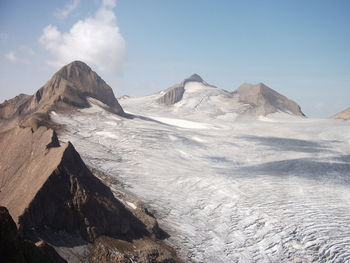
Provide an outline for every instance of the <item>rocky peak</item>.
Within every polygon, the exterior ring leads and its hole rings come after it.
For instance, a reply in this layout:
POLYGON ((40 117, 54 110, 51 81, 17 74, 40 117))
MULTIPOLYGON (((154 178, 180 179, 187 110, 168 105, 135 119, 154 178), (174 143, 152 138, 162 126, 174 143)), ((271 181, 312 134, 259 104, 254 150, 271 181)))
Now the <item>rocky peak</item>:
POLYGON ((186 78, 183 82, 184 84, 188 82, 199 82, 203 83, 205 81, 197 74, 193 74, 188 78, 186 78))
POLYGON ((289 113, 300 116, 305 116, 301 110, 299 105, 297 105, 294 101, 290 100, 281 94, 270 88, 265 84, 261 82, 257 84, 244 83, 235 91, 232 93, 239 96, 239 100, 244 103, 248 104, 252 107, 247 112, 256 115, 265 115, 279 111, 289 113))
POLYGON ((350 108, 348 108, 332 116, 331 118, 336 119, 350 120, 350 108))
POLYGON ((22 126, 36 128, 42 126, 50 126, 49 113, 53 110, 59 111, 64 110, 70 110, 78 108, 85 108, 90 107, 89 97, 96 99, 107 105, 107 110, 119 115, 124 115, 124 111, 115 97, 112 88, 86 64, 80 61, 75 61, 60 69, 49 81, 32 96, 24 95, 17 96, 15 98, 0 104, 0 124, 3 128, 5 124, 9 126, 20 122, 22 126))

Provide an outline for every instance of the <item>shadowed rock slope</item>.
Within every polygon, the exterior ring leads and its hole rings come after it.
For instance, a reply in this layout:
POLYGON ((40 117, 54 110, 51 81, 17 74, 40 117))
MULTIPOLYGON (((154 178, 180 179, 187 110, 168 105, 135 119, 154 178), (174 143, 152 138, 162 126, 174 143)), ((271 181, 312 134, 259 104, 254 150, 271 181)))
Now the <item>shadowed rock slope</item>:
POLYGON ((331 118, 336 119, 350 120, 350 108, 347 108, 347 109, 336 114, 331 117, 331 118))
POLYGON ((209 85, 197 74, 194 74, 187 78, 180 83, 176 84, 169 88, 163 91, 164 94, 157 100, 159 103, 168 105, 172 105, 180 101, 182 98, 185 91, 185 87, 186 83, 193 82, 197 82, 201 83, 205 85, 209 85))
POLYGON ((53 110, 59 111, 62 110, 69 110, 79 108, 85 108, 91 106, 86 98, 91 97, 103 102, 106 106, 107 110, 120 115, 124 115, 124 112, 114 95, 113 91, 89 66, 84 63, 79 61, 75 61, 63 67, 41 88, 32 96, 22 94, 12 99, 0 104, 0 126, 4 127, 9 124, 19 123, 23 126, 35 126, 36 128, 40 126, 52 126, 49 116, 49 112, 53 110))
POLYGON ((301 110, 300 106, 293 101, 289 99, 262 83, 259 83, 255 85, 247 83, 242 85, 232 93, 235 95, 238 95, 241 102, 251 106, 245 112, 252 115, 261 115, 265 116, 271 113, 278 112, 283 112, 300 116, 305 116, 301 110))
MULTIPOLYGON (((80 236, 82 240, 93 244, 92 249, 94 257, 99 259, 104 258, 109 263, 111 253, 104 254, 104 244, 109 247, 114 244, 113 249, 123 256, 125 243, 132 249, 135 242, 144 242, 148 246, 141 246, 137 251, 133 250, 127 251, 135 256, 136 262, 161 262, 165 259, 170 260, 165 262, 174 262, 175 251, 156 240, 153 233, 149 231, 146 225, 127 209, 114 196, 110 189, 94 176, 85 165, 71 143, 60 146, 55 131, 46 127, 40 127, 35 131, 30 128, 16 127, 0 135, 0 151, 4 153, 0 161, 0 204, 8 208, 16 223, 22 236, 35 242, 45 240, 56 246, 56 235, 80 236), (161 260, 148 261, 147 258, 154 249, 161 260), (100 238, 98 243, 94 243, 97 238, 100 238), (108 235, 109 239, 101 238, 108 235), (112 241, 104 242, 104 240, 116 240, 112 241), (117 247, 120 243, 123 247, 117 247)), ((76 245, 82 245, 87 243, 77 243, 76 245)))
POLYGON ((59 256, 53 248, 44 242, 39 242, 35 244, 27 240, 25 240, 19 235, 17 230, 16 225, 11 216, 6 208, 1 206, 0 209, 0 258, 1 262, 22 263, 31 263, 35 262, 40 263, 62 263, 67 262, 59 256))

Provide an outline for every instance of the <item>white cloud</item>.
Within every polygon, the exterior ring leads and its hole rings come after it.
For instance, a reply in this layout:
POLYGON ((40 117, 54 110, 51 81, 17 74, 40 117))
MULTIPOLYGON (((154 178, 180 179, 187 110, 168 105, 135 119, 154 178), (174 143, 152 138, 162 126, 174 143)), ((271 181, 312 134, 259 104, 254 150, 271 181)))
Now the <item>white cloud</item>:
POLYGON ((116 0, 102 0, 102 3, 104 7, 108 7, 113 8, 116 6, 116 0))
POLYGON ((113 0, 103 0, 101 6, 97 11, 94 17, 89 17, 83 20, 80 20, 73 25, 68 32, 61 32, 56 26, 50 25, 45 27, 39 41, 51 54, 53 59, 49 61, 49 64, 55 67, 60 67, 74 60, 81 60, 94 67, 99 71, 104 72, 117 73, 123 63, 125 51, 125 42, 118 28, 115 15, 112 9, 116 2, 113 0))
POLYGON ((4 55, 5 58, 10 62, 14 64, 15 64, 19 61, 14 51, 11 51, 5 54, 4 55))
POLYGON ((66 5, 63 9, 60 9, 55 12, 55 15, 60 18, 65 18, 79 6, 80 2, 80 0, 72 0, 71 2, 66 5))

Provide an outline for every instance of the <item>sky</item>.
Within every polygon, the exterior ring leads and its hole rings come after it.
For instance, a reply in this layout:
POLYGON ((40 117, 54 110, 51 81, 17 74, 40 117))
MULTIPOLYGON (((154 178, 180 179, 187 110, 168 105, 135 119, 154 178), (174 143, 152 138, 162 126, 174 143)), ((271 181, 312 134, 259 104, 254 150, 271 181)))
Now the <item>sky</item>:
POLYGON ((240 0, 118 0, 32 0, 0 0, 0 102, 22 93, 31 94, 44 85, 59 68, 74 60, 82 60, 92 67, 113 89, 116 95, 144 96, 163 90, 195 73, 199 74, 205 81, 220 88, 232 91, 245 82, 254 83, 262 82, 298 103, 307 116, 319 118, 328 117, 350 106, 350 1, 346 0, 240 0))

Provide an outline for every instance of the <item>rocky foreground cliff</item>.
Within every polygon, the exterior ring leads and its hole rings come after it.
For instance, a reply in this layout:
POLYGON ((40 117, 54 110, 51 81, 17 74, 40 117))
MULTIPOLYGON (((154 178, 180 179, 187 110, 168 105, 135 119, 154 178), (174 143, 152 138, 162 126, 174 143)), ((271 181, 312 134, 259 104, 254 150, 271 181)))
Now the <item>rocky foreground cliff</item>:
MULTIPOLYGON (((0 151, 2 155, 0 162, 0 205, 6 207, 18 228, 18 238, 35 247, 34 243, 45 242, 51 251, 56 251, 69 262, 177 262, 175 251, 160 240, 165 236, 158 226, 157 221, 144 209, 139 208, 132 212, 124 206, 122 199, 117 199, 108 187, 89 170, 72 144, 68 142, 61 144, 54 129, 57 125, 50 120, 49 114, 52 110, 59 111, 69 111, 91 106, 87 100, 91 97, 101 101, 106 109, 123 117, 124 112, 115 98, 110 87, 85 64, 81 62, 74 62, 59 70, 48 83, 32 96, 21 95, 0 105, 0 151)), ((31 260, 17 262, 40 262, 35 257, 31 260)), ((3 237, 1 241, 6 243, 7 237, 3 237)))

